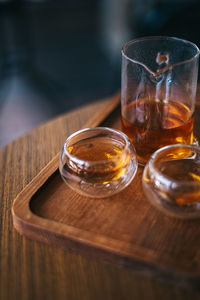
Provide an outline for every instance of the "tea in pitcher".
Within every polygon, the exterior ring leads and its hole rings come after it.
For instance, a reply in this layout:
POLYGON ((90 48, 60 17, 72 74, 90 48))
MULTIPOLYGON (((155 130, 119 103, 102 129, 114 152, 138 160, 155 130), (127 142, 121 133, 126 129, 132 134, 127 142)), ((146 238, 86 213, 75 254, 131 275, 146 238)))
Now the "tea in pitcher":
POLYGON ((134 102, 132 102, 123 107, 122 112, 121 125, 122 123, 122 131, 127 134, 127 135, 134 145, 140 162, 146 162, 154 151, 166 145, 179 143, 186 144, 191 144, 193 141, 193 128, 194 118, 189 109, 186 105, 173 101, 161 102, 157 100, 141 99, 134 102))

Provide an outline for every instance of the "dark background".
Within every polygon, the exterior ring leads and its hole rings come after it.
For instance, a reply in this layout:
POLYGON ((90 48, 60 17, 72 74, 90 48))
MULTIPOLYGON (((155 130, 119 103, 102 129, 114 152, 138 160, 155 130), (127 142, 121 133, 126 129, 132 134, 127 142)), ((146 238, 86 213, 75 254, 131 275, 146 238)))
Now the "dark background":
POLYGON ((200 1, 186 0, 92 0, 23 1, 0 1, 0 148, 23 133, 55 116, 77 107, 104 97, 110 96, 120 88, 121 47, 126 42, 137 37, 151 35, 169 35, 187 39, 200 45, 200 1))

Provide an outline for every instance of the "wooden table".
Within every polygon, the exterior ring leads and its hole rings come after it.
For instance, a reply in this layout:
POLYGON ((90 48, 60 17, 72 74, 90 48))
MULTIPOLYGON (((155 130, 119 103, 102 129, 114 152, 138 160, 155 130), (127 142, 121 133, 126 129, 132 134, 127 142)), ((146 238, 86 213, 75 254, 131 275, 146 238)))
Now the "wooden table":
POLYGON ((108 264, 97 258, 89 259, 79 254, 57 248, 32 240, 20 235, 13 227, 11 212, 11 208, 13 200, 16 196, 56 154, 61 148, 66 137, 71 133, 77 130, 98 110, 103 108, 108 99, 105 99, 62 115, 35 129, 0 150, 0 211, 1 215, 0 220, 0 300, 17 299, 43 299, 60 299, 79 300, 89 299, 93 300, 120 299, 163 299, 200 299, 200 294, 192 290, 189 290, 159 280, 159 278, 152 278, 146 274, 142 274, 130 269, 108 264))

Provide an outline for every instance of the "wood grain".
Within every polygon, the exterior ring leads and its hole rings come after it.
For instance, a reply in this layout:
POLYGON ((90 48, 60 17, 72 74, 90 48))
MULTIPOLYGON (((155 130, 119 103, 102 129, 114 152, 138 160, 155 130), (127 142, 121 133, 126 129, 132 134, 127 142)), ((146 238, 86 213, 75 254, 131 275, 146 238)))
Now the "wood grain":
MULTIPOLYGON (((83 197, 68 188, 62 180, 58 171, 52 174, 52 170, 58 169, 58 159, 56 155, 56 160, 52 160, 20 195, 16 199, 13 205, 13 214, 14 224, 19 232, 37 240, 65 248, 70 248, 85 254, 93 254, 110 262, 124 265, 147 272, 153 276, 157 275, 168 281, 175 281, 185 285, 191 285, 195 288, 200 288, 200 239, 198 243, 200 233, 200 220, 190 221, 182 221, 167 217, 154 209, 144 197, 142 189, 142 176, 143 168, 139 168, 136 176, 130 185, 124 191, 111 197, 103 199, 98 199, 83 197)), ((120 123, 120 109, 117 109, 103 125, 118 128, 120 123)), ((197 106, 197 116, 200 111, 197 106)))
POLYGON ((174 285, 161 281, 159 277, 153 278, 140 273, 136 270, 131 270, 113 265, 104 263, 97 258, 91 257, 89 259, 76 253, 70 251, 66 251, 27 238, 19 235, 13 227, 11 213, 11 208, 13 200, 22 189, 44 168, 60 149, 68 135, 82 127, 87 121, 97 110, 101 110, 109 99, 107 99, 65 114, 37 128, 0 150, 0 267, 0 299, 6 300, 15 299, 25 300, 26 299, 48 299, 91 300, 95 299, 99 300, 106 299, 173 299, 177 300, 188 299, 200 299, 199 293, 193 290, 174 285))

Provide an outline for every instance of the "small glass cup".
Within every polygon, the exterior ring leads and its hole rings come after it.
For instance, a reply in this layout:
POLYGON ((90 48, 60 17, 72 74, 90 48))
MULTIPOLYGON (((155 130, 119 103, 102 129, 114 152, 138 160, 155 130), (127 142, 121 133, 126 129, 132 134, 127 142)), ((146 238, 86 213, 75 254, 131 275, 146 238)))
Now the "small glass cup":
POLYGON ((60 155, 59 169, 63 179, 67 184, 67 185, 80 194, 91 197, 101 198, 110 196, 124 189, 133 179, 136 173, 138 165, 135 150, 132 144, 126 135, 119 131, 110 128, 102 127, 97 127, 95 128, 87 128, 76 132, 67 138, 60 155))
POLYGON ((200 147, 193 145, 178 144, 166 146, 156 151, 151 157, 145 167, 142 180, 144 193, 149 201, 160 210, 171 216, 188 219, 191 218, 195 218, 200 216, 200 147))
POLYGON ((194 43, 181 39, 173 37, 157 36, 136 39, 125 44, 122 49, 122 72, 121 95, 121 108, 122 130, 134 144, 138 158, 140 164, 144 165, 155 151, 160 148, 170 144, 193 144, 193 131, 196 91, 198 71, 199 49, 194 43))

